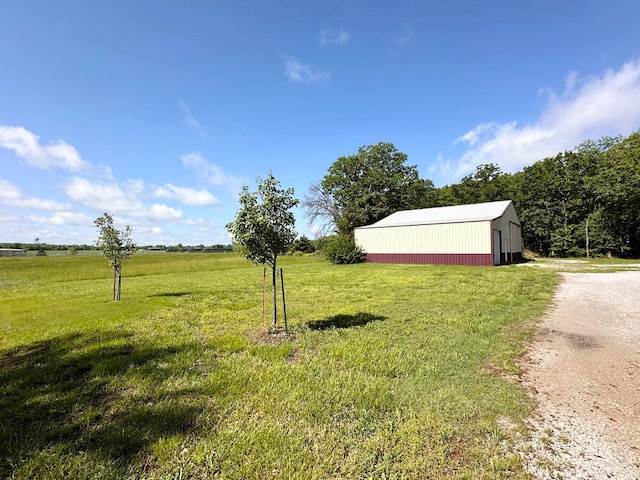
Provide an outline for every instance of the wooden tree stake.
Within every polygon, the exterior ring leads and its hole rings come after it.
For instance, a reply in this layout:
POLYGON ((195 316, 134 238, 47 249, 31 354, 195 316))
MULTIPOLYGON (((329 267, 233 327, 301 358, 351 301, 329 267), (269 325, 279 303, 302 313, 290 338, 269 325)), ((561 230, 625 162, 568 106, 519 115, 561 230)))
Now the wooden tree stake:
POLYGON ((281 288, 282 292, 283 309, 284 319, 284 323, 285 333, 289 334, 288 333, 288 326, 286 308, 285 294, 285 290, 283 274, 283 270, 281 267, 280 269, 281 288))
POLYGON ((265 316, 266 318, 266 267, 264 267, 263 272, 262 293, 262 326, 264 330, 266 327, 265 322, 266 324, 265 316))

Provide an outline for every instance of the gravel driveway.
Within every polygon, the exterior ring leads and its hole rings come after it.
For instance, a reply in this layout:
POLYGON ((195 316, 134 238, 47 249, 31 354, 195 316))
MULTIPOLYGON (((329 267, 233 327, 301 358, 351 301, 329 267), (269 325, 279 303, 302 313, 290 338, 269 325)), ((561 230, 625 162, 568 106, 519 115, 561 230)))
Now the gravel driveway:
POLYGON ((612 273, 562 273, 563 281, 557 290, 553 305, 541 325, 536 339, 524 359, 524 373, 522 381, 540 403, 530 423, 532 440, 521 446, 521 455, 529 472, 540 479, 640 479, 640 270, 612 273))

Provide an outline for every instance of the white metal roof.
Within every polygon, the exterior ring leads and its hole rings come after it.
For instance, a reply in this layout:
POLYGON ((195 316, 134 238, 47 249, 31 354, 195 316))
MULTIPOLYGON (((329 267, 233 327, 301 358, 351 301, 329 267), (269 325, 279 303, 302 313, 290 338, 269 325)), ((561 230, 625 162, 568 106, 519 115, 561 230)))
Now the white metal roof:
POLYGON ((421 209, 399 211, 371 225, 358 228, 373 228, 397 226, 420 225, 485 221, 493 220, 502 216, 511 204, 511 200, 500 201, 472 204, 421 209))

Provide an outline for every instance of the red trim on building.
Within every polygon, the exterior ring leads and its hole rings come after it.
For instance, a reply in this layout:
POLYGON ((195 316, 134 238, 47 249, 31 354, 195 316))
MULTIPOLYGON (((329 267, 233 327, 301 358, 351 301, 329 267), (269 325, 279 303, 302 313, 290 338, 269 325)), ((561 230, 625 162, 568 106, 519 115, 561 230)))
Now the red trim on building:
POLYGON ((494 266, 493 254, 410 254, 373 254, 369 253, 366 256, 367 261, 374 263, 416 264, 430 264, 453 265, 482 266, 494 266))

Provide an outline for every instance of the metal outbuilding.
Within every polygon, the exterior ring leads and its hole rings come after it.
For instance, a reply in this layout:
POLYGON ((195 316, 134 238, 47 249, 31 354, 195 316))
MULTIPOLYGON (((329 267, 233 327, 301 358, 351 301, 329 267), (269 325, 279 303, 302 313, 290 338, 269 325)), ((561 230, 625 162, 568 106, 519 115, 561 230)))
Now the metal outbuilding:
POLYGON ((354 232, 355 241, 365 252, 368 261, 379 263, 429 264, 472 265, 480 266, 505 264, 521 260, 524 255, 521 228, 512 200, 501 201, 423 209, 399 211, 371 225, 356 228, 354 232))

